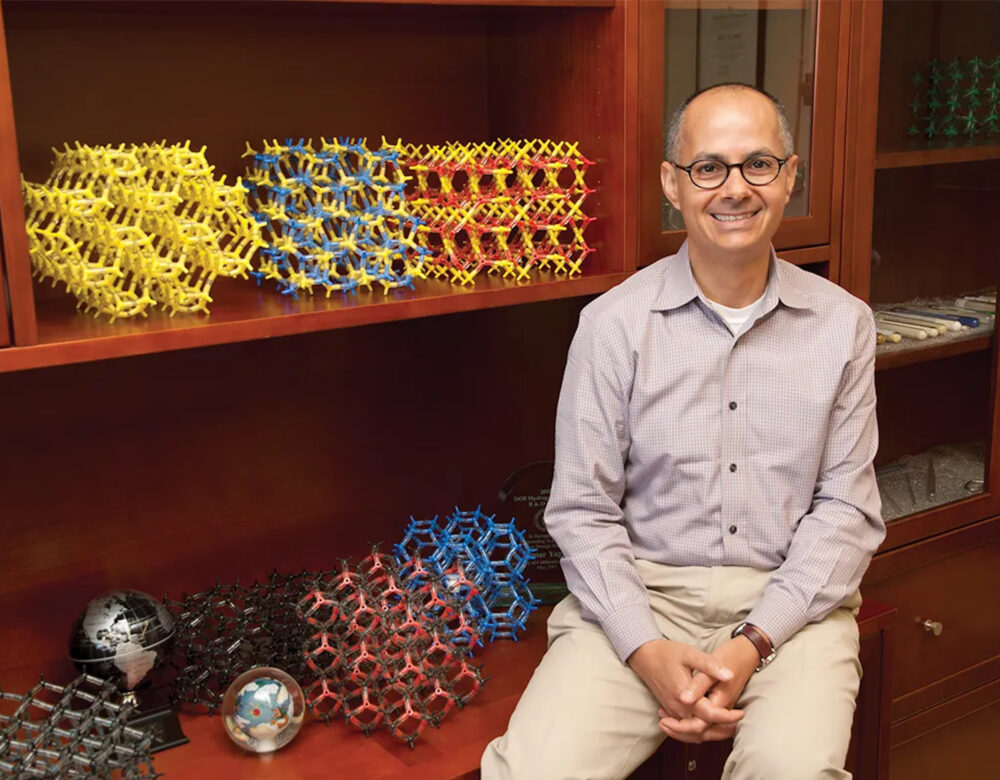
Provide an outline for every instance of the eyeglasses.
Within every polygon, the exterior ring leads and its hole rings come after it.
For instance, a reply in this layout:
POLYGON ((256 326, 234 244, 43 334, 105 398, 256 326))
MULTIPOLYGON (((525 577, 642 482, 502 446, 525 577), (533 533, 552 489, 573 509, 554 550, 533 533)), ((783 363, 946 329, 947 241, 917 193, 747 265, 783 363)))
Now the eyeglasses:
POLYGON ((751 157, 740 163, 730 164, 715 160, 698 160, 688 166, 682 166, 677 163, 669 161, 677 168, 686 172, 695 186, 707 190, 717 189, 727 181, 732 168, 738 168, 746 182, 754 186, 764 186, 774 181, 789 158, 780 159, 770 155, 761 155, 751 157))

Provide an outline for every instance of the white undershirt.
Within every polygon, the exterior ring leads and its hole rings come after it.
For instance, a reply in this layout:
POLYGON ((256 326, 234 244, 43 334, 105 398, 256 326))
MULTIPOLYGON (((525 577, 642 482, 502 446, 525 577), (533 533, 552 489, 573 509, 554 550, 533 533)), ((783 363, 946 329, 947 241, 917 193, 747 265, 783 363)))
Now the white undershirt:
POLYGON ((705 300, 714 310, 718 312, 733 334, 737 334, 748 319, 754 310, 763 299, 764 295, 747 306, 740 308, 731 308, 711 300, 706 297, 705 300))

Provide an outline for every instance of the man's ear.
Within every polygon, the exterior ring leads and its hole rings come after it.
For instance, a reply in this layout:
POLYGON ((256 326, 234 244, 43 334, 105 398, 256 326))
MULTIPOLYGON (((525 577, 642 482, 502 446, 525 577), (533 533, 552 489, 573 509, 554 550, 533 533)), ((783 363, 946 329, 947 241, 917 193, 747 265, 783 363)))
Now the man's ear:
POLYGON ((662 189, 667 199, 676 210, 680 211, 678 172, 675 166, 667 160, 661 163, 660 177, 662 189))
POLYGON ((787 204, 794 189, 797 171, 797 167, 799 159, 798 155, 792 154, 788 159, 784 167, 787 170, 786 177, 787 184, 786 189, 786 196, 785 203, 787 204))

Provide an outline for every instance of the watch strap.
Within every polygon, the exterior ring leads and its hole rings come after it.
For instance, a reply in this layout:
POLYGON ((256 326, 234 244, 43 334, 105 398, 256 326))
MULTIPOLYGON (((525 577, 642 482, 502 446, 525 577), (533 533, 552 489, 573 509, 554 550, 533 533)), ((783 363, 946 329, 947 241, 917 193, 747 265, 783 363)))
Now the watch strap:
POLYGON ((761 661, 756 670, 759 671, 765 667, 774 659, 776 652, 771 643, 761 631, 757 627, 752 624, 743 622, 733 630, 731 637, 734 638, 741 635, 747 638, 754 646, 757 651, 761 661))

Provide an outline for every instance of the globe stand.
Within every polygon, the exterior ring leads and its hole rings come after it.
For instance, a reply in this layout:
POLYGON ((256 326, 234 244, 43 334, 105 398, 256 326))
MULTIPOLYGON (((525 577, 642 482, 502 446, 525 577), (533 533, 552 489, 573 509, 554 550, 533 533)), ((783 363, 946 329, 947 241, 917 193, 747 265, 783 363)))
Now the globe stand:
POLYGON ((128 719, 127 725, 141 730, 152 737, 150 752, 154 753, 187 744, 189 740, 183 732, 176 712, 166 703, 162 701, 149 702, 148 698, 156 698, 144 695, 141 703, 133 690, 123 694, 123 702, 134 704, 136 708, 128 719))

